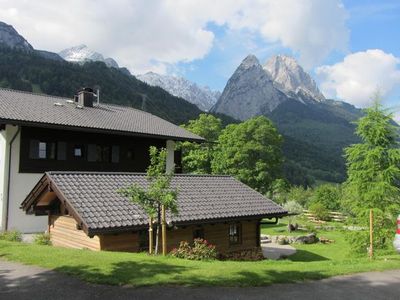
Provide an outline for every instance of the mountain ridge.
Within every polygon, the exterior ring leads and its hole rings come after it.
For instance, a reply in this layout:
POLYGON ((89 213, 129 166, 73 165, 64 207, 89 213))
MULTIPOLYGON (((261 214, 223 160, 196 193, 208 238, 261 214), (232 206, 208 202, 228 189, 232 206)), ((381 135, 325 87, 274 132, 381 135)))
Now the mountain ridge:
POLYGON ((207 86, 200 86, 195 83, 188 80, 182 77, 175 76, 163 75, 153 72, 146 72, 148 73, 137 75, 136 78, 152 86, 158 86, 166 90, 175 96, 180 97, 198 106, 201 110, 205 111, 209 111, 212 107, 217 101, 221 93, 218 91, 213 91, 207 86))
POLYGON ((85 44, 79 44, 81 45, 74 46, 63 50, 58 53, 58 55, 67 61, 74 63, 84 63, 90 61, 100 61, 105 63, 108 67, 119 68, 118 63, 112 58, 106 58, 101 54, 91 49, 85 44))

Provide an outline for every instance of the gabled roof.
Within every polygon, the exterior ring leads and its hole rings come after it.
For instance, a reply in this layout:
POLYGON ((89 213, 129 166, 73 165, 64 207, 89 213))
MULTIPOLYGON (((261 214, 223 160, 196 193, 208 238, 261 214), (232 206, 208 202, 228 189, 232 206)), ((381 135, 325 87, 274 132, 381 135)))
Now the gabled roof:
MULTIPOLYGON (((47 172, 21 205, 25 211, 34 211, 39 209, 41 199, 49 199, 48 193, 55 193, 53 200, 57 196, 67 207, 70 213, 77 219, 85 232, 90 235, 111 232, 125 231, 147 226, 148 218, 141 208, 130 202, 127 198, 120 195, 117 191, 132 184, 137 184, 145 188, 147 187, 146 174, 136 173, 52 172, 47 172)), ((192 175, 177 174, 172 178, 172 186, 178 188, 178 215, 167 215, 168 223, 175 225, 191 224, 254 218, 275 217, 286 215, 287 211, 251 188, 230 176, 192 175)))
POLYGON ((72 128, 88 131, 101 131, 118 134, 123 134, 147 136, 154 136, 166 139, 197 141, 204 141, 203 138, 154 115, 143 111, 128 107, 106 104, 100 104, 99 106, 78 108, 73 104, 66 102, 71 99, 0 88, 0 123, 4 123, 34 125, 47 126, 59 128, 72 128))

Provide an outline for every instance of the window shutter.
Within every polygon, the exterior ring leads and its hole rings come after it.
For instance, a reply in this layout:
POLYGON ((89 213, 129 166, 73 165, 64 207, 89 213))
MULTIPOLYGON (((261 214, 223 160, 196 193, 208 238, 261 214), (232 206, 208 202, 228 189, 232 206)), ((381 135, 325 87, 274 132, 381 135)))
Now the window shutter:
POLYGON ((66 160, 66 142, 57 142, 57 160, 66 160))
POLYGON ((87 160, 90 162, 95 162, 96 160, 96 145, 94 144, 89 144, 88 147, 87 160))
POLYGON ((29 153, 29 158, 32 159, 38 159, 39 147, 39 140, 30 140, 29 153))
POLYGON ((112 163, 119 163, 119 146, 115 145, 113 145, 112 148, 112 155, 111 159, 112 163))

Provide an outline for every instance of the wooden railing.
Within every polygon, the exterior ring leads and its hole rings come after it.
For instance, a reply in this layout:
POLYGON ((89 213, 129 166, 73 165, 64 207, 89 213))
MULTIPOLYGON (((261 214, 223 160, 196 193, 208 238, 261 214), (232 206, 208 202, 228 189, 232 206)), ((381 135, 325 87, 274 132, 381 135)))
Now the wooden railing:
MULTIPOLYGON (((333 212, 329 212, 329 217, 331 221, 339 222, 343 222, 348 218, 343 213, 337 212, 331 211, 333 212)), ((306 216, 309 221, 320 224, 327 223, 324 221, 320 220, 316 218, 315 214, 308 210, 303 210, 303 215, 306 216)))

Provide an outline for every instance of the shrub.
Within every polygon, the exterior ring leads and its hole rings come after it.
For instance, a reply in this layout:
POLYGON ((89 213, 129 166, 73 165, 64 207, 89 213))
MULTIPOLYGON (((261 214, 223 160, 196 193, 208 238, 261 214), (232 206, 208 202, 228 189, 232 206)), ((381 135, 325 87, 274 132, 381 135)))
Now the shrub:
MULTIPOLYGON (((392 247, 392 243, 394 238, 394 234, 396 223, 396 217, 392 214, 386 213, 379 209, 374 209, 374 220, 373 245, 374 249, 388 249, 392 247)), ((352 251, 358 253, 366 253, 370 245, 369 234, 369 230, 360 230, 356 231, 345 231, 345 238, 349 243, 352 251)), ((369 208, 359 212, 358 216, 354 219, 354 223, 362 228, 369 228, 369 208)))
POLYGON ((329 214, 329 210, 321 203, 313 203, 309 208, 310 211, 314 214, 317 219, 325 221, 329 221, 330 217, 329 214))
POLYGON ((181 241, 179 247, 172 250, 170 254, 175 257, 193 260, 213 260, 217 258, 217 252, 215 246, 202 239, 195 239, 193 245, 191 245, 185 241, 181 241))
POLYGON ((289 201, 293 200, 300 204, 303 207, 308 207, 308 205, 312 196, 313 192, 311 188, 306 189, 302 187, 292 187, 288 193, 287 196, 287 201, 289 201))
POLYGON ((22 240, 22 236, 21 232, 20 232, 16 230, 13 230, 9 231, 5 231, 0 233, 0 240, 3 240, 17 242, 21 242, 22 240))
POLYGON ((340 204, 342 197, 342 191, 340 187, 340 186, 329 184, 325 184, 318 186, 314 191, 313 195, 311 199, 311 205, 315 203, 319 203, 321 204, 329 210, 339 210, 340 208, 340 204))
POLYGON ((40 234, 36 234, 34 238, 34 243, 38 245, 50 245, 52 244, 50 239, 50 235, 46 233, 42 233, 40 234))
POLYGON ((299 214, 303 213, 303 207, 297 202, 293 200, 289 200, 291 201, 286 202, 283 207, 290 213, 297 214, 299 214))

